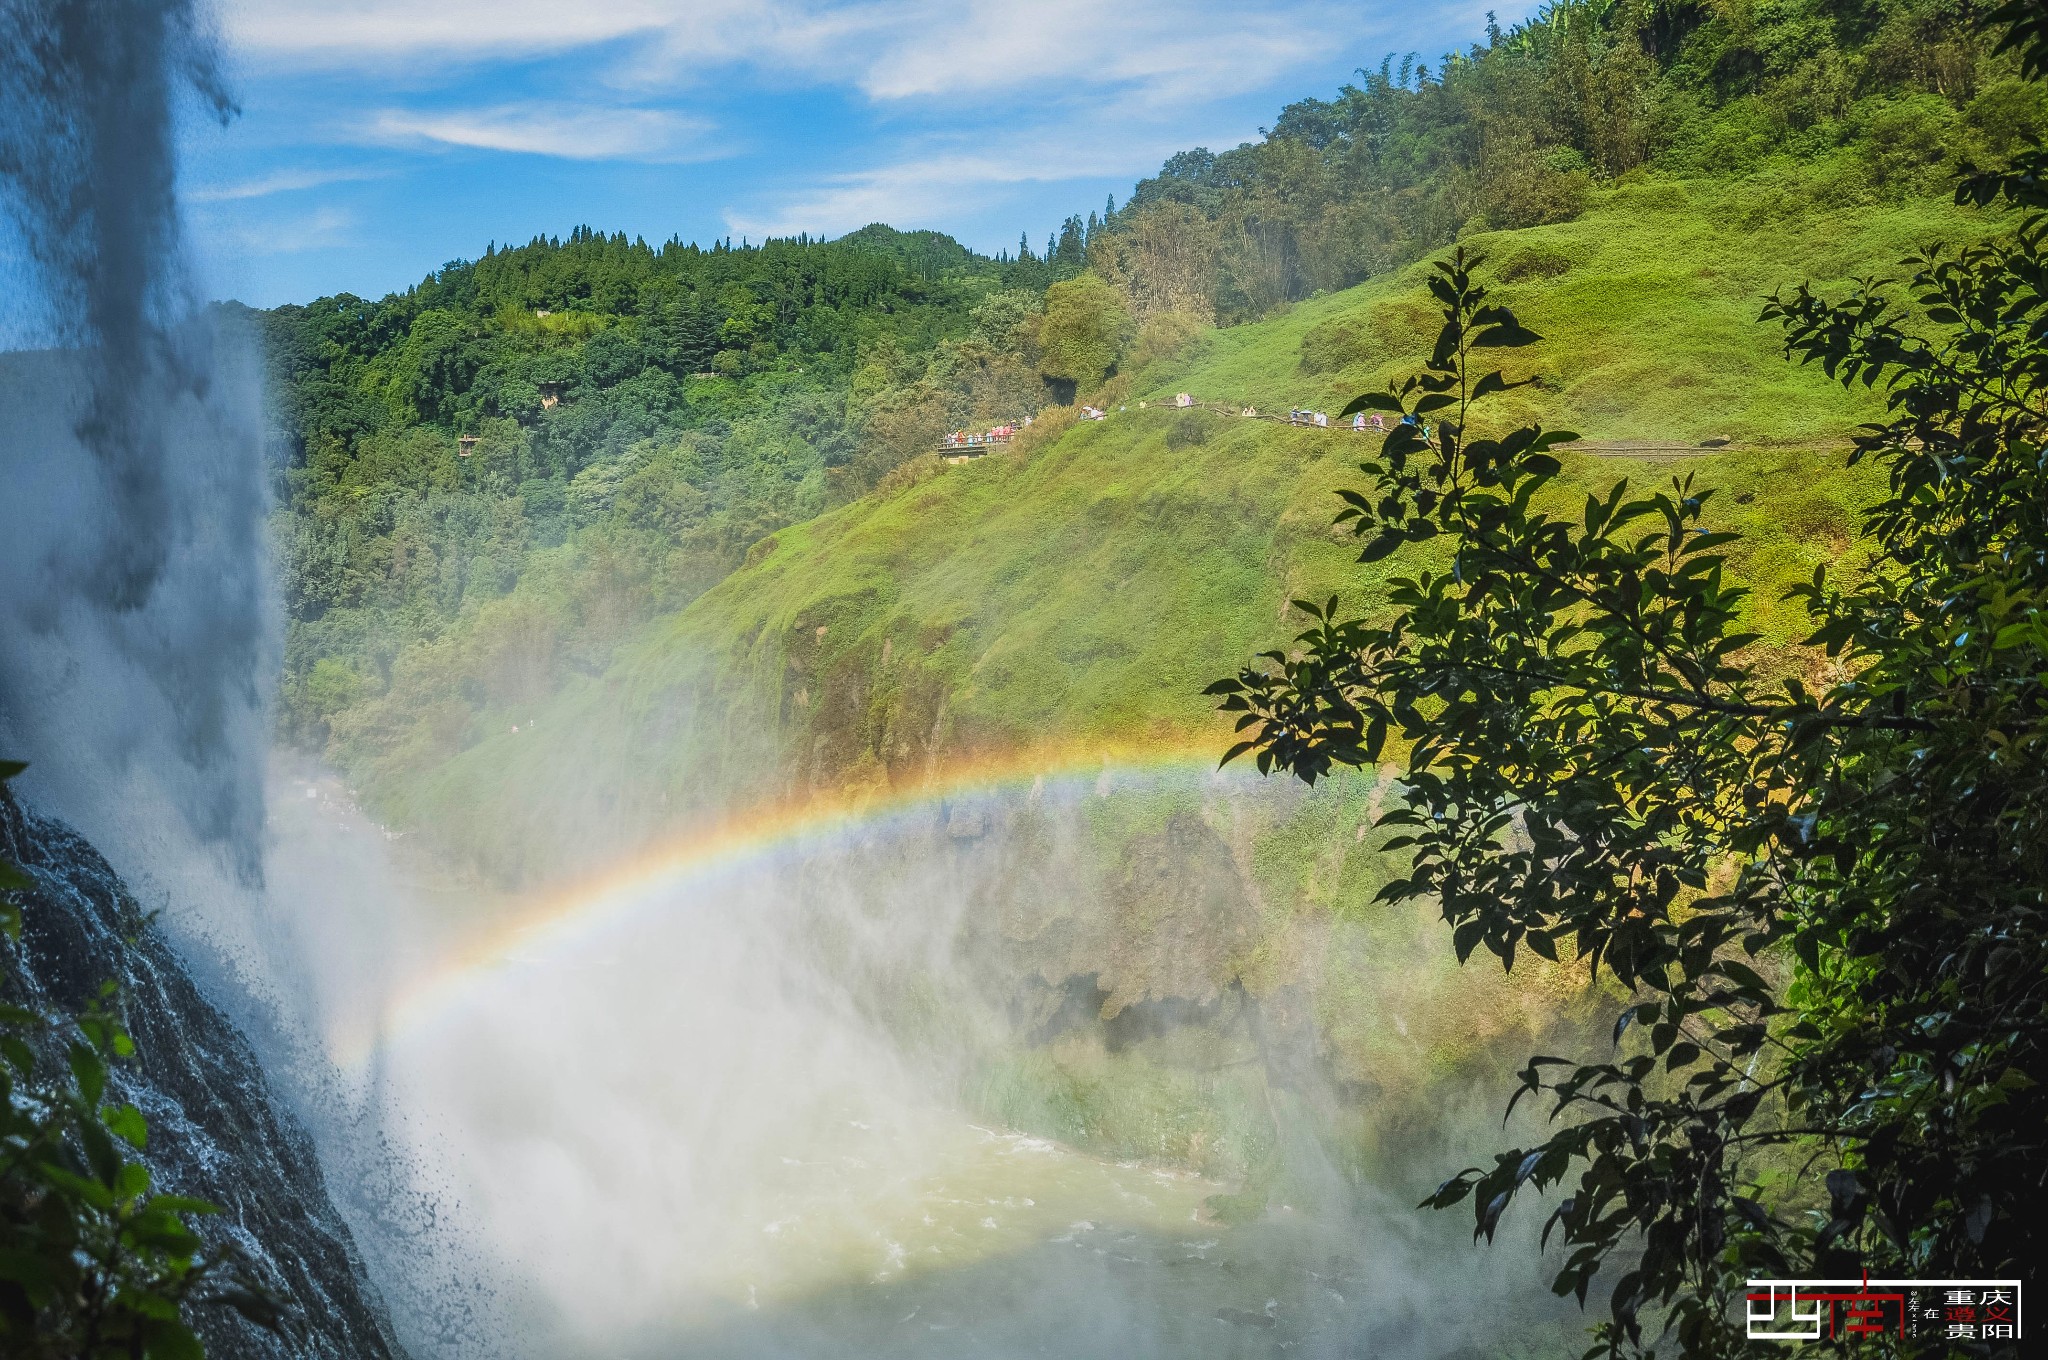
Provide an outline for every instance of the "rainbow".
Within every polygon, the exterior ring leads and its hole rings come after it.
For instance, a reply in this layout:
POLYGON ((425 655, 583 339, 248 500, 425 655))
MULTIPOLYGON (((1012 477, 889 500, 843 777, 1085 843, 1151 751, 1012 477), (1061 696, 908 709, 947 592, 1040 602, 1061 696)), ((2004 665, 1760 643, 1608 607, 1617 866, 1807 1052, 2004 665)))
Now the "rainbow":
POLYGON ((1212 771, 1227 740, 1208 733, 1157 740, 1141 745, 1073 744, 956 760, 909 785, 847 790, 759 805, 655 844, 602 874, 583 880, 505 918, 404 985, 386 1002, 372 1030, 334 1042, 335 1055, 345 1070, 360 1071, 391 1046, 461 1012, 494 978, 518 960, 549 956, 671 897, 669 889, 788 853, 800 853, 952 799, 989 795, 1077 777, 1212 771))

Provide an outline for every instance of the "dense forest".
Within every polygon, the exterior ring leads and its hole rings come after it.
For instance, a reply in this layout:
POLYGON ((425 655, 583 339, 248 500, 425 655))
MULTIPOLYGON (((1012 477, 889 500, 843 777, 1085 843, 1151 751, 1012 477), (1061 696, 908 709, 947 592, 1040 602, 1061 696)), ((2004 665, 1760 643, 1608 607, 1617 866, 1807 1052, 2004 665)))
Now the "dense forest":
POLYGON ((1309 99, 1285 107, 1264 140, 1218 154, 1200 148, 1171 157, 1159 175, 1142 182, 1090 261, 1145 301, 1213 310, 1220 321, 1246 320, 1318 289, 1338 289, 1411 260, 1469 230, 1518 228, 1573 217, 1598 186, 1637 175, 1752 179, 1757 212, 1790 212, 1815 199, 1841 205, 1947 192, 1958 164, 2002 160, 2044 126, 2043 96, 1973 23, 1968 0, 1563 0, 1509 31, 1490 22, 1485 42, 1430 63, 1387 58, 1331 100, 1309 99))
POLYGON ((277 400, 273 440, 282 478, 281 534, 291 623, 285 711, 293 736, 319 740, 330 716, 407 675, 429 688, 456 674, 437 724, 471 702, 508 703, 543 692, 558 665, 592 659, 631 621, 680 603, 739 563, 749 544, 879 476, 865 444, 928 446, 945 427, 1032 410, 1043 384, 1010 358, 1050 276, 1041 262, 997 264, 937 235, 874 227, 830 243, 796 239, 743 248, 648 244, 584 229, 450 265, 415 288, 374 303, 344 295, 261 314, 277 400), (946 400, 902 387, 947 364, 946 400))
POLYGON ((1068 219, 1042 246, 986 258, 939 234, 872 226, 839 239, 655 246, 587 228, 450 264, 411 289, 374 302, 343 295, 256 315, 271 357, 289 629, 282 711, 288 738, 325 749, 358 775, 443 760, 550 692, 572 671, 598 671, 633 625, 688 603, 779 528, 926 469, 941 433, 1053 412, 1033 433, 1054 433, 1077 396, 1115 402, 1144 368, 1210 327, 1242 323, 1409 263, 1461 234, 1569 219, 1611 186, 1658 176, 1738 182, 1754 214, 1938 195, 1962 164, 1996 164, 2048 125, 2042 94, 1974 31, 1962 0, 1789 0, 1778 4, 1568 0, 1434 62, 1386 59, 1333 97, 1289 104, 1258 143, 1178 154, 1119 206, 1068 219))

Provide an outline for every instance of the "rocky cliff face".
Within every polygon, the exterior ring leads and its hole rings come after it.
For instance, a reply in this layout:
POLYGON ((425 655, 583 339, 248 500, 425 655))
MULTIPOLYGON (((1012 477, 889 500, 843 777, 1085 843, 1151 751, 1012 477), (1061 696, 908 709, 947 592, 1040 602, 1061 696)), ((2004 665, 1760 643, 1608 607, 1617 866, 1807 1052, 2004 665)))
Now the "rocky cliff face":
POLYGON ((201 995, 158 931, 145 923, 129 891, 97 851, 68 827, 20 806, 0 790, 0 849, 36 880, 25 898, 17 977, 31 1001, 68 1010, 80 1008, 108 978, 125 988, 136 1058, 114 1077, 121 1094, 143 1109, 151 1133, 146 1156, 160 1189, 209 1199, 223 1212, 198 1224, 203 1236, 234 1239, 299 1316, 297 1335, 273 1337, 225 1309, 203 1309, 195 1323, 215 1360, 404 1360, 365 1275, 348 1229, 330 1200, 312 1144, 275 1102, 254 1053, 244 1036, 201 995))

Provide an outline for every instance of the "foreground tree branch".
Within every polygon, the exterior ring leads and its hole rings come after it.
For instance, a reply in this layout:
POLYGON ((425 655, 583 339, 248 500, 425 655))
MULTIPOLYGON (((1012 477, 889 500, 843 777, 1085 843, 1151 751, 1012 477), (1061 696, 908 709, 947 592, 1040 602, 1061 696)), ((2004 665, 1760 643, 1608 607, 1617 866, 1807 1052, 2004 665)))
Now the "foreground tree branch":
MULTIPOLYGON (((1472 1204, 1483 1237, 1524 1192, 1566 1190, 1544 1226, 1567 1250, 1554 1287, 1585 1301, 1597 1274, 1611 1281, 1597 1352, 1744 1353, 1739 1296, 1749 1276, 2015 1276, 2048 1254, 2048 1064, 2048 628, 2039 608, 2048 595, 2048 287, 2038 214, 1993 244, 1914 257, 1904 284, 1869 283, 1838 302, 1801 287, 1770 302, 1791 357, 1883 391, 1892 416, 1858 434, 1854 458, 1882 465, 1889 487, 1862 527, 1870 567, 1850 583, 1818 573, 1795 591, 1813 620, 1804 646, 1844 677, 1818 692, 1761 679, 1741 619, 1746 591, 1723 580, 1730 535, 1706 523, 1711 493, 1687 477, 1644 495, 1620 481, 1569 518, 1556 514, 1564 434, 1529 426, 1492 439, 1472 434, 1474 408, 1514 385, 1479 360, 1539 341, 1476 280, 1481 260, 1457 251, 1429 280, 1444 319, 1435 349, 1415 378, 1347 406, 1399 416, 1342 512, 1370 562, 1409 549, 1418 565, 1362 617, 1299 601, 1311 624, 1296 641, 1209 687, 1243 738, 1227 753, 1310 781, 1405 750, 1399 805, 1379 820, 1411 862, 1380 899, 1438 903, 1461 961, 1482 945, 1510 968, 1520 951, 1576 959, 1630 991, 1606 1062, 1532 1058, 1513 1097, 1546 1096, 1554 1132, 1446 1180, 1427 1205, 1472 1204)), ((1995 192, 2039 208, 2044 178, 2007 177, 1995 192)))

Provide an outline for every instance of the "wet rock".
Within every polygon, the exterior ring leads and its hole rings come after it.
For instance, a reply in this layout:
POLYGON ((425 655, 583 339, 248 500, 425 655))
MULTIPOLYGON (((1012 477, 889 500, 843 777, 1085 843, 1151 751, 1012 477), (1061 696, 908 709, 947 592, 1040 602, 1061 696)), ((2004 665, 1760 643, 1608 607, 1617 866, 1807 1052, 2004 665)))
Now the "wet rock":
POLYGON ((276 1103, 248 1040, 198 990, 159 932, 145 921, 125 886, 98 852, 72 829, 18 805, 0 789, 0 850, 31 874, 36 886, 22 894, 24 930, 12 971, 21 1000, 54 1008, 79 1010, 109 978, 123 986, 136 1059, 115 1071, 113 1092, 144 1111, 151 1132, 145 1157, 159 1190, 205 1198, 223 1211, 194 1224, 209 1243, 231 1238, 247 1254, 264 1280, 292 1306, 300 1326, 292 1337, 273 1336, 224 1308, 200 1309, 193 1320, 211 1358, 226 1360, 403 1360, 345 1224, 331 1201, 310 1140, 276 1103))

